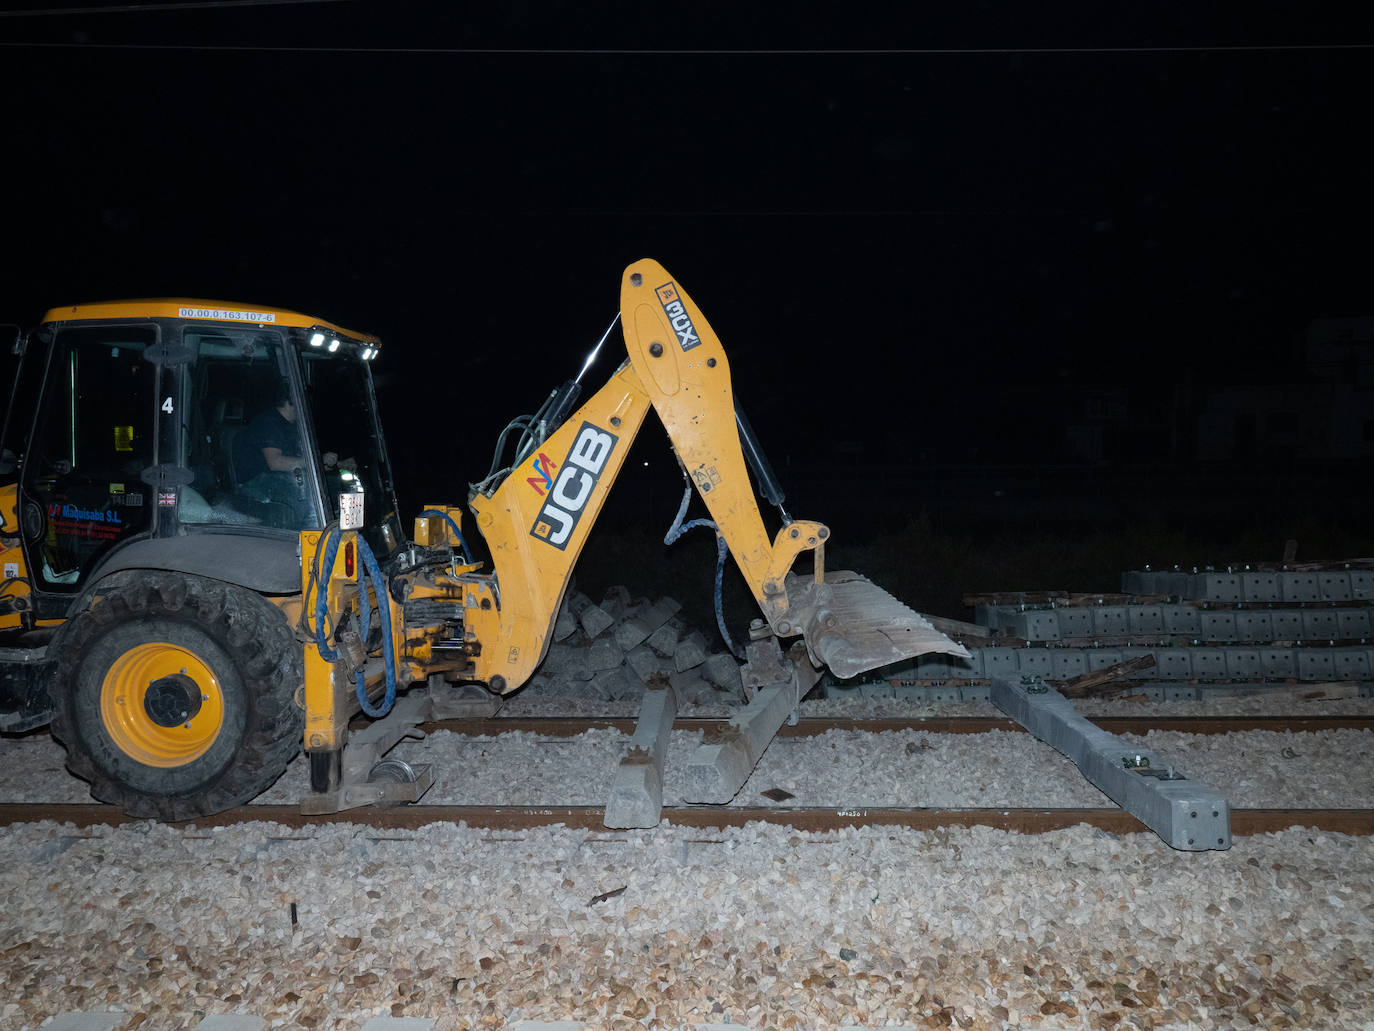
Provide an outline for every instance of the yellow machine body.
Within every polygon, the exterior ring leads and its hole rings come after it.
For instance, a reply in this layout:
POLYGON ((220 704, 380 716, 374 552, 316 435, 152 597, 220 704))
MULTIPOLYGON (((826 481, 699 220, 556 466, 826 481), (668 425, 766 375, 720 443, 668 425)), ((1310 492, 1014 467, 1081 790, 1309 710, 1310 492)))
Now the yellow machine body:
MULTIPOLYGON (((756 497, 750 469, 763 481, 757 447, 736 405, 729 360, 717 334, 685 289, 656 261, 645 259, 628 266, 620 283, 620 321, 627 355, 607 381, 564 419, 560 413, 510 468, 475 490, 469 501, 472 521, 490 551, 491 570, 467 557, 459 505, 433 504, 415 519, 411 542, 387 549, 388 565, 380 580, 363 578, 366 528, 350 526, 343 494, 339 496, 339 526, 299 532, 299 582, 273 591, 259 625, 276 627, 300 648, 291 682, 275 684, 276 698, 292 690, 300 722, 299 747, 311 754, 312 812, 419 796, 368 782, 361 764, 445 708, 465 685, 504 695, 526 683, 544 660, 575 565, 645 419, 656 412, 688 481, 701 498, 764 617, 754 632, 803 639, 787 660, 829 666, 842 676, 928 651, 965 652, 863 577, 824 569, 827 526, 786 516, 776 492, 782 525, 770 539, 756 497), (385 697, 397 711, 360 732, 349 730, 352 719, 385 697), (430 701, 418 705, 410 688, 425 683, 430 701), (382 618, 383 631, 368 631, 368 612, 382 618), (814 558, 800 575, 792 569, 807 551, 814 558)), ((240 674, 203 660, 194 625, 176 641, 155 639, 131 646, 94 685, 105 730, 136 780, 149 769, 175 772, 218 755, 220 733, 241 721, 240 674), (183 722, 175 715, 183 699, 198 711, 183 722)), ((48 312, 47 323, 160 320, 293 329, 307 351, 337 334, 369 359, 379 341, 289 310, 172 298, 71 306, 48 312)), ((0 484, 0 559, 5 565, 0 628, 35 630, 21 534, 22 497, 14 484, 0 484)), ((178 807, 139 791, 150 811, 180 816, 213 807, 216 795, 178 807)), ((98 582, 76 601, 70 619, 102 603, 98 582)), ((173 581, 155 580, 155 592, 128 604, 157 606, 173 581)), ((243 591, 232 582, 218 586, 201 578, 195 591, 243 591)), ((391 545, 396 533, 384 523, 379 531, 391 545)), ((157 367, 178 360, 169 350, 157 367)), ((815 668, 796 682, 814 682, 815 668)))

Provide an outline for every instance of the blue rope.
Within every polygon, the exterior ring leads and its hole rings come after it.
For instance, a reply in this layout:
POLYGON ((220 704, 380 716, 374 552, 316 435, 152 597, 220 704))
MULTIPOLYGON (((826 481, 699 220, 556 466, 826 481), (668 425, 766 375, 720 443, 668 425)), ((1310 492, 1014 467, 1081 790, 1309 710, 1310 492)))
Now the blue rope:
POLYGON ((469 565, 473 564, 465 539, 458 525, 447 513, 434 509, 426 509, 419 514, 420 517, 438 516, 443 518, 451 528, 459 543, 461 553, 464 559, 464 564, 469 565))

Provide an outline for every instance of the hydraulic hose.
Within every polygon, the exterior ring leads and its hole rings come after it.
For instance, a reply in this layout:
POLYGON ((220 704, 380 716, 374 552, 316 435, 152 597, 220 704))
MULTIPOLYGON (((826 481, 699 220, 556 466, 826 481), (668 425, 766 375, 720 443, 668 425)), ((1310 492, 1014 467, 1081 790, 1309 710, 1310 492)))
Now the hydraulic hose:
POLYGON ((378 600, 378 614, 381 627, 386 685, 385 695, 380 709, 373 709, 367 697, 364 673, 360 670, 355 673, 357 698, 363 711, 372 718, 380 718, 389 712, 394 703, 397 689, 396 669, 388 598, 382 573, 371 549, 362 537, 358 535, 357 544, 361 561, 359 571, 362 619, 362 638, 365 642, 370 628, 370 596, 363 581, 364 573, 369 580, 378 600))
POLYGON ((697 519, 686 522, 682 521, 691 500, 692 490, 689 485, 684 491, 683 499, 672 525, 665 536, 664 543, 670 546, 691 528, 708 528, 716 532, 717 556, 714 590, 714 609, 719 633, 730 652, 740 661, 744 661, 744 657, 731 638, 725 623, 723 613, 723 573, 728 546, 717 525, 710 519, 697 519))
MULTIPOLYGON (((395 700, 397 684, 389 607, 383 576, 373 553, 363 538, 357 535, 356 539, 360 560, 358 574, 360 593, 361 627, 360 639, 365 643, 370 631, 371 598, 367 589, 369 580, 379 600, 378 611, 381 629, 386 682, 386 691, 381 708, 374 708, 368 699, 364 672, 360 669, 355 672, 355 692, 362 711, 371 718, 381 718, 389 712, 395 700)), ((338 658, 338 652, 329 645, 324 629, 328 604, 325 581, 333 565, 342 534, 337 527, 331 527, 322 543, 324 572, 316 586, 315 623, 316 644, 321 656, 331 662, 338 658)))
POLYGON ((316 568, 324 571, 317 577, 312 577, 315 581, 316 598, 315 611, 315 633, 317 648, 323 658, 331 662, 338 658, 338 654, 329 644, 324 629, 328 613, 326 578, 332 569, 341 535, 337 526, 331 526, 315 552, 316 568), (323 553, 323 562, 322 567, 320 561, 321 549, 323 553))

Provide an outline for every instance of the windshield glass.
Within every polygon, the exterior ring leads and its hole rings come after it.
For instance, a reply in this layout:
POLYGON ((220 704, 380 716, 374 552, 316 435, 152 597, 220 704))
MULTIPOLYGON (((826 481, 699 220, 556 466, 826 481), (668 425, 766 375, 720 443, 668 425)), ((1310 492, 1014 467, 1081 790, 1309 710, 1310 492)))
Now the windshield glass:
POLYGON ((297 415, 287 348, 279 331, 202 326, 187 325, 181 338, 188 358, 177 367, 184 369, 186 400, 180 415, 188 427, 186 464, 191 480, 179 490, 177 517, 182 524, 259 526, 294 531, 319 526, 314 475, 306 449, 308 438, 297 415))
POLYGON ((300 351, 307 404, 313 416, 317 442, 322 454, 327 508, 331 518, 338 519, 339 493, 350 492, 364 494, 365 527, 363 535, 379 559, 391 554, 405 542, 396 506, 390 468, 374 405, 374 391, 368 363, 351 346, 332 354, 325 348, 304 348, 300 351))

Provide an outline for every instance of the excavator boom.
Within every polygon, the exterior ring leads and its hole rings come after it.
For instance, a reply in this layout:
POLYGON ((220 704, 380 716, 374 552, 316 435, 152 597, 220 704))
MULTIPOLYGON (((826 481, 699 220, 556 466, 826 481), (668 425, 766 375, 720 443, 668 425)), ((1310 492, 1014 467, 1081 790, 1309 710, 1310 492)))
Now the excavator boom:
POLYGON ((518 465, 490 495, 478 495, 470 502, 479 528, 491 549, 500 607, 468 603, 466 632, 482 644, 474 660, 476 677, 499 691, 512 691, 530 677, 547 650, 557 612, 577 559, 636 434, 651 406, 663 423, 681 465, 704 502, 756 600, 769 629, 778 638, 802 637, 814 666, 827 665, 841 678, 928 652, 968 653, 878 586, 852 572, 826 572, 823 560, 829 529, 815 521, 788 520, 770 540, 757 503, 742 442, 728 358, 717 336, 692 299, 659 263, 646 258, 626 268, 621 287, 621 320, 629 359, 610 381, 518 465), (814 553, 813 570, 802 576, 791 570, 806 551, 814 553))

